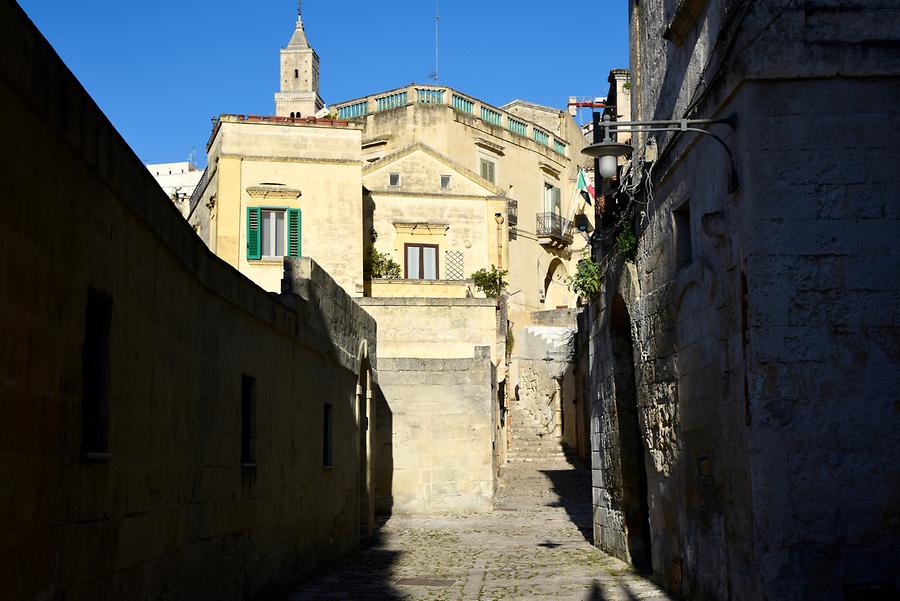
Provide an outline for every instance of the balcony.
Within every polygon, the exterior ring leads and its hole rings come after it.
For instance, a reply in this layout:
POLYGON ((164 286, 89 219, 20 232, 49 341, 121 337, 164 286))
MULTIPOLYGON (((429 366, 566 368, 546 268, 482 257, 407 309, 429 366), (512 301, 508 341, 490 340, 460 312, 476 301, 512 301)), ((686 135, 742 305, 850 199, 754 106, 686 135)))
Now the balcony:
POLYGON ((573 242, 572 222, 567 219, 562 217, 556 213, 538 213, 536 216, 536 233, 540 244, 558 247, 565 247, 569 245, 573 242))

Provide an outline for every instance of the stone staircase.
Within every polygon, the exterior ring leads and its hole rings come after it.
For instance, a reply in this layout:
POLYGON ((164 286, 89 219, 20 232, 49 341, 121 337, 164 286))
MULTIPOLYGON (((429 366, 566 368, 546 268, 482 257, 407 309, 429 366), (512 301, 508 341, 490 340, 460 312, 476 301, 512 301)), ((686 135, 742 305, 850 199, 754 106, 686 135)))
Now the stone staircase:
POLYGON ((514 413, 511 425, 511 446, 507 457, 509 463, 552 462, 568 462, 574 458, 574 454, 564 447, 556 432, 548 433, 543 425, 528 412, 520 410, 514 413))

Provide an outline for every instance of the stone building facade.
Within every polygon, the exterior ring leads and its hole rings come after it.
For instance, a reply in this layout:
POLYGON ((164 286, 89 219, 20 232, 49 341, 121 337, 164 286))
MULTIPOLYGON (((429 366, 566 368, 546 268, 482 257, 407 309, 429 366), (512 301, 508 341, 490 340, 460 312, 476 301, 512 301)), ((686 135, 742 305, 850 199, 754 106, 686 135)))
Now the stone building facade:
POLYGON ((217 121, 208 144, 208 167, 190 202, 189 222, 213 252, 265 289, 274 292, 280 291, 283 257, 312 256, 351 296, 363 296, 363 246, 360 146, 361 133, 358 127, 342 122, 222 114, 217 121))
POLYGON ((592 407, 595 541, 601 548, 643 566, 686 599, 791 600, 889 599, 897 595, 900 491, 898 300, 900 293, 900 215, 896 198, 900 132, 895 105, 900 95, 900 33, 895 25, 900 14, 895 2, 764 2, 643 0, 630 2, 633 117, 639 120, 737 117, 736 126, 710 125, 734 156, 735 179, 727 151, 706 135, 653 133, 660 152, 652 167, 645 158, 647 134, 635 136, 636 156, 622 176, 626 223, 639 237, 633 263, 616 251, 604 257, 603 293, 582 318, 583 360, 592 407), (629 199, 626 188, 640 190, 629 199))
POLYGON ((0 597, 14 599, 238 599, 279 597, 311 571, 356 551, 373 524, 372 392, 375 388, 375 321, 311 259, 291 259, 282 295, 273 297, 207 250, 118 133, 15 3, 0 4, 0 102, 11 140, 0 151, 0 172, 7 188, 0 217, 0 332, 0 402, 6 417, 0 425, 0 597), (54 178, 34 178, 51 168, 54 178))

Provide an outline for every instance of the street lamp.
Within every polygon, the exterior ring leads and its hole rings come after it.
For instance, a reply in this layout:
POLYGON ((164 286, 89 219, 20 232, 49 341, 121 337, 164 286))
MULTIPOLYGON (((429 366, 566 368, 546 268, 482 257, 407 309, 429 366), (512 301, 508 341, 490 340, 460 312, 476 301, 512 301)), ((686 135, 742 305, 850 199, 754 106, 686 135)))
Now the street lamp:
POLYGON ((604 136, 603 140, 590 145, 582 150, 583 154, 599 160, 599 173, 604 179, 608 179, 616 175, 618 167, 618 158, 632 154, 635 149, 630 145, 616 142, 610 137, 612 123, 609 115, 604 115, 602 119, 604 136))
POLYGON ((733 129, 736 124, 736 114, 724 119, 693 119, 611 122, 608 114, 603 116, 602 124, 595 122, 595 127, 600 126, 604 132, 604 139, 583 149, 582 154, 600 159, 599 172, 604 179, 616 175, 618 157, 630 155, 634 150, 632 146, 613 141, 610 134, 619 132, 640 133, 665 131, 670 132, 692 132, 708 135, 717 141, 725 150, 729 159, 731 168, 728 187, 730 194, 738 189, 737 169, 732 151, 724 140, 716 134, 696 126, 718 124, 727 124, 733 129))

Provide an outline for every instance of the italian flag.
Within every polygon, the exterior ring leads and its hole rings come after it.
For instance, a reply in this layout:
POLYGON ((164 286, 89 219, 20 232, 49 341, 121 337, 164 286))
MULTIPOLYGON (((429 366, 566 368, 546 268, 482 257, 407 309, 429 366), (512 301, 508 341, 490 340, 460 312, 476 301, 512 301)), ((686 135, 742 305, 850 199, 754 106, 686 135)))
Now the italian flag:
POLYGON ((580 193, 585 202, 589 205, 592 205, 592 201, 595 197, 595 192, 593 187, 588 184, 583 170, 579 168, 576 191, 580 193))

